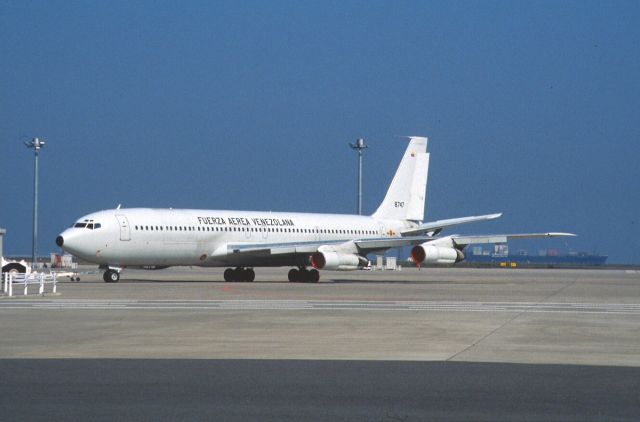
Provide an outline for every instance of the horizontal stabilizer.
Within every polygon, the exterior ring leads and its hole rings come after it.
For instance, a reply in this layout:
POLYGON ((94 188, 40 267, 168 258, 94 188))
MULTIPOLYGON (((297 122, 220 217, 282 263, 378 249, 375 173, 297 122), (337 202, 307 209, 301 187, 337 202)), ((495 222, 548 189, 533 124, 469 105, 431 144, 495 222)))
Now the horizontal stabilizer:
POLYGON ((555 232, 549 232, 545 233, 537 233, 515 234, 482 235, 480 236, 460 236, 454 235, 450 237, 457 246, 465 246, 471 244, 503 243, 513 239, 534 238, 567 237, 573 237, 577 235, 571 233, 555 232))
POLYGON ((465 224, 482 221, 490 220, 498 218, 503 214, 500 213, 477 216, 473 216, 458 218, 439 220, 422 224, 416 228, 405 230, 401 232, 402 236, 411 236, 420 235, 426 233, 439 231, 445 228, 465 224))

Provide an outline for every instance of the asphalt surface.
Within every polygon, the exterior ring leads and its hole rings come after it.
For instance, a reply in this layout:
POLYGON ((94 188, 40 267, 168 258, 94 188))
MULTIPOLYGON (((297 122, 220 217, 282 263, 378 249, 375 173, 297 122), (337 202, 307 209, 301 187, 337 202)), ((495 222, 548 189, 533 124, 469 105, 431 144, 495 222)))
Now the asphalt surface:
POLYGON ((434 420, 451 421, 466 420, 517 421, 636 421, 640 412, 640 369, 612 367, 431 362, 251 360, 14 360, 4 361, 0 369, 0 401, 4 420, 66 421, 71 420, 143 420, 308 421, 411 421, 434 420))
POLYGON ((425 269, 421 271, 325 273, 320 284, 285 284, 286 270, 257 269, 257 283, 222 283, 220 270, 127 271, 119 284, 103 284, 99 274, 81 274, 82 282, 60 282, 57 296, 0 299, 0 406, 4 420, 109 420, 118 419, 177 420, 192 419, 241 420, 640 420, 640 273, 633 271, 425 269))

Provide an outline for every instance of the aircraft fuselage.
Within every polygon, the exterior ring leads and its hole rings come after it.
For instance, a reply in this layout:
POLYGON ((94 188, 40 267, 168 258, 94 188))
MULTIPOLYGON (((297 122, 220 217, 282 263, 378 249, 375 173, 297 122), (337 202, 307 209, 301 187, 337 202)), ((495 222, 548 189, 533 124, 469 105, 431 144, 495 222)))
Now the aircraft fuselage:
POLYGON ((296 253, 264 256, 252 256, 248 262, 243 254, 234 255, 227 246, 240 244, 257 245, 318 243, 337 244, 354 239, 368 239, 398 237, 401 230, 410 228, 416 225, 408 221, 379 220, 370 216, 271 212, 178 209, 161 209, 134 208, 99 211, 82 217, 59 236, 56 242, 67 251, 89 262, 117 267, 136 266, 294 266, 309 266, 308 258, 296 253))

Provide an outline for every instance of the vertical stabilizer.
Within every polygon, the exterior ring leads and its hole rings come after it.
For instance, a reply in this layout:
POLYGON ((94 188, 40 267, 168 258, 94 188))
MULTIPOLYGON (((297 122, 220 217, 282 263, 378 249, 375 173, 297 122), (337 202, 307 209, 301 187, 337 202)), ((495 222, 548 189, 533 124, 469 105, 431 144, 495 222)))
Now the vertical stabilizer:
POLYGON ((382 219, 422 221, 424 217, 424 212, 427 180, 429 157, 427 150, 427 137, 410 137, 410 141, 394 177, 383 201, 372 217, 382 219))

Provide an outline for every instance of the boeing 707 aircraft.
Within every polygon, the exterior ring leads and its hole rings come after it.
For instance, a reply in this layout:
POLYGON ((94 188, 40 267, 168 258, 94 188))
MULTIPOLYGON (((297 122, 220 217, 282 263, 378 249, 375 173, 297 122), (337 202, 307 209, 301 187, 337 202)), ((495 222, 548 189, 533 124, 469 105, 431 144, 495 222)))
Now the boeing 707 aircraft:
POLYGON ((498 218, 501 213, 449 219, 423 223, 429 158, 426 137, 410 137, 409 144, 383 201, 371 216, 328 214, 180 209, 120 208, 96 212, 82 217, 56 238, 56 244, 65 251, 87 261, 98 264, 104 271, 104 282, 118 282, 123 268, 164 268, 172 266, 228 267, 224 273, 225 281, 253 281, 255 277, 254 267, 291 266, 287 279, 292 282, 317 282, 320 277, 319 270, 356 270, 368 265, 367 253, 380 253, 392 248, 412 246, 411 257, 416 265, 453 264, 464 259, 463 250, 468 244, 505 242, 512 237, 536 237, 573 236, 568 233, 544 233, 478 236, 438 236, 443 229, 462 224, 498 218))

